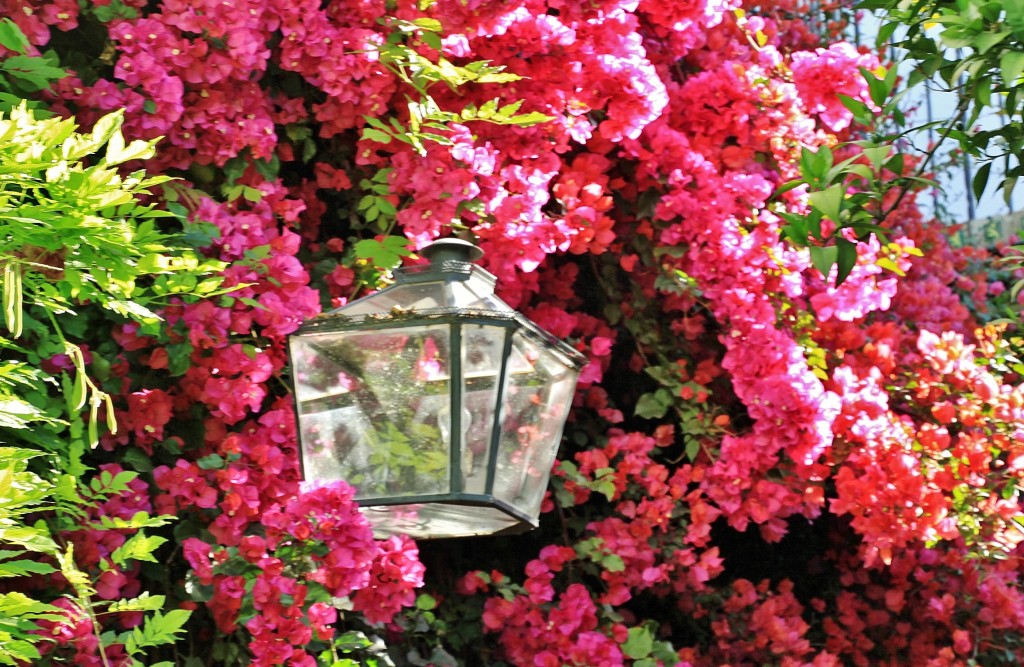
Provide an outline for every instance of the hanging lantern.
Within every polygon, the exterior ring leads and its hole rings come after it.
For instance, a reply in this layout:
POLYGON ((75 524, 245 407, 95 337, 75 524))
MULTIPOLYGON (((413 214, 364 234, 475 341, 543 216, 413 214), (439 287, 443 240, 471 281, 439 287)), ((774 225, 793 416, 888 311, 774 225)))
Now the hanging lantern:
POLYGON ((521 532, 537 526, 542 500, 585 356, 539 328, 494 295, 495 276, 472 263, 483 254, 474 244, 447 238, 419 251, 431 264, 398 269, 395 285, 307 322, 289 340, 304 480, 314 486, 343 480, 357 489, 355 497, 379 537, 402 533, 417 539, 521 532))

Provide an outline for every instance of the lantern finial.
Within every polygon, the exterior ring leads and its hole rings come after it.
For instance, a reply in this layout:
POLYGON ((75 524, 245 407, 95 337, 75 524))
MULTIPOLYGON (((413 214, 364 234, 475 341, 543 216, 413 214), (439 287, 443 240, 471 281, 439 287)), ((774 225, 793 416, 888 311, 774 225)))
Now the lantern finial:
POLYGON ((467 241, 455 238, 446 238, 435 241, 418 251, 420 255, 426 258, 434 265, 440 265, 447 261, 454 261, 471 263, 481 258, 484 253, 479 247, 467 241))

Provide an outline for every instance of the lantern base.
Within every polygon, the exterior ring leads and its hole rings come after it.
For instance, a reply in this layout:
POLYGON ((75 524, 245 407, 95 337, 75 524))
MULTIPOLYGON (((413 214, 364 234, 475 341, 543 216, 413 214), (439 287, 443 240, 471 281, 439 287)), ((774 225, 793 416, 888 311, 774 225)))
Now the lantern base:
POLYGON ((406 535, 415 540, 503 534, 516 534, 532 530, 537 525, 497 507, 466 504, 432 503, 362 506, 361 511, 371 524, 376 538, 382 539, 395 535, 406 535))

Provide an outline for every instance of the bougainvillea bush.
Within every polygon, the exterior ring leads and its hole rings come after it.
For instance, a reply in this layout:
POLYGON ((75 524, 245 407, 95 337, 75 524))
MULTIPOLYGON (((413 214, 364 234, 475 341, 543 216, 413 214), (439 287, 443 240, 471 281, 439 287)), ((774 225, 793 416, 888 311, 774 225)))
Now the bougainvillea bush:
MULTIPOLYGON (((100 527, 62 536, 101 600, 128 601, 163 595, 158 613, 193 612, 173 643, 130 658, 138 613, 75 614, 38 623, 40 664, 119 665, 135 660, 183 665, 514 665, 518 667, 701 665, 1015 665, 1024 660, 1020 482, 1024 472, 1024 371, 1012 330, 985 322, 991 286, 981 253, 951 249, 942 228, 923 220, 910 195, 860 196, 902 170, 887 152, 856 153, 856 119, 884 106, 867 82, 885 79, 875 55, 809 29, 810 7, 795 0, 563 0, 100 1, 1 0, 35 54, 70 71, 31 101, 85 125, 123 108, 125 136, 159 142, 145 169, 172 177, 153 198, 185 223, 173 231, 210 261, 224 262, 215 296, 183 299, 202 283, 184 278, 167 288, 159 328, 124 322, 75 331, 88 348, 87 369, 113 401, 112 424, 83 459, 82 481, 131 470, 139 476, 88 509, 100 527), (524 536, 416 544, 407 539, 375 540, 346 487, 301 487, 283 341, 304 319, 372 290, 430 239, 456 233, 476 239, 506 301, 589 356, 538 531, 524 536), (171 516, 153 562, 119 562, 113 555, 131 536, 113 517, 171 516), (852 201, 886 212, 877 235, 844 224, 852 201), (801 215, 819 226, 793 239, 801 215), (852 176, 838 189, 833 161, 852 176), (801 178, 811 187, 780 188, 801 178)), ((70 584, 55 574, 4 583, 59 604, 70 584)))

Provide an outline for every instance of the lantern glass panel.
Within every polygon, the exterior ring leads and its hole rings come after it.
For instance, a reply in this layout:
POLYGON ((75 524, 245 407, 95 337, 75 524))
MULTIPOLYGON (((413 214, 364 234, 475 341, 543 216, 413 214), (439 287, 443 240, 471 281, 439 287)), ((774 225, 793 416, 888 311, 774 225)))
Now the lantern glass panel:
POLYGON ((494 495, 528 515, 537 516, 561 437, 563 425, 574 395, 577 373, 565 359, 517 330, 513 337, 513 349, 518 352, 519 358, 529 362, 529 368, 510 369, 503 401, 503 420, 498 451, 494 495))
POLYGON ((481 494, 485 492, 490 452, 498 395, 504 345, 507 329, 495 326, 473 325, 464 325, 462 329, 463 421, 463 440, 461 456, 462 472, 464 476, 463 489, 466 493, 481 494))
POLYGON ((418 503, 411 504, 363 507, 362 512, 373 525, 375 537, 384 538, 394 535, 406 535, 414 539, 423 539, 437 537, 457 537, 494 534, 504 531, 513 531, 523 525, 521 521, 496 508, 480 505, 462 505, 438 503, 418 503))
POLYGON ((511 312, 511 308, 496 296, 493 292, 493 285, 478 276, 472 276, 469 280, 460 282, 452 282, 445 285, 448 292, 448 305, 459 308, 477 308, 485 310, 505 312, 511 312))
POLYGON ((442 324, 377 330, 340 332, 292 338, 292 354, 295 366, 300 369, 296 383, 296 397, 300 419, 305 479, 313 484, 344 480, 356 488, 356 500, 397 496, 440 494, 450 492, 449 456, 451 443, 449 348, 450 326, 442 324))
POLYGON ((338 310, 348 316, 355 316, 388 312, 397 307, 404 311, 433 309, 445 305, 446 300, 442 282, 426 282, 400 285, 396 285, 365 298, 353 302, 338 310))

